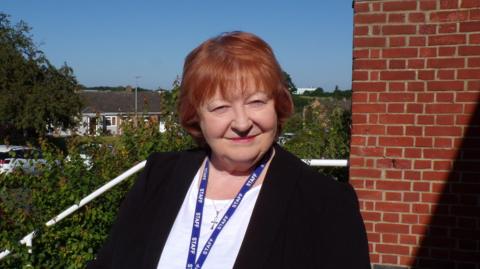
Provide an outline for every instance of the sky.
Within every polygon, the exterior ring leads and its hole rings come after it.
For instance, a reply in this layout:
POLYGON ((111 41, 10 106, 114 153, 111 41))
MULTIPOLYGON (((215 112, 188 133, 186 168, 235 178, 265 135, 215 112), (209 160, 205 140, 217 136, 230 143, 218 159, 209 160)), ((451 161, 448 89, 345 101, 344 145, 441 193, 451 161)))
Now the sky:
POLYGON ((79 83, 88 87, 99 86, 137 86, 150 89, 170 89, 175 78, 181 74, 185 56, 203 41, 224 32, 239 30, 254 33, 269 43, 282 67, 289 74, 297 87, 321 87, 331 92, 337 84, 341 89, 351 89, 353 9, 351 0, 322 1, 318 0, 243 0, 239 1, 217 0, 159 0, 155 1, 97 0, 67 1, 55 0, 1 0, 0 11, 10 15, 11 22, 25 21, 32 29, 33 40, 55 66, 59 67, 66 63, 72 68, 79 83))

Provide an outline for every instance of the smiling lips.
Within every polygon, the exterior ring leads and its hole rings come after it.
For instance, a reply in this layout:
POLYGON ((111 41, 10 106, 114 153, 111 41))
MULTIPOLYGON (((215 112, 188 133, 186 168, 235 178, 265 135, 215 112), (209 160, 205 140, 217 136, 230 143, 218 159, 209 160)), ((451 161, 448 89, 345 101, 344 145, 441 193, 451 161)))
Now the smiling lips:
POLYGON ((239 137, 229 138, 227 139, 231 140, 235 142, 249 142, 253 140, 257 135, 248 135, 250 136, 239 137))

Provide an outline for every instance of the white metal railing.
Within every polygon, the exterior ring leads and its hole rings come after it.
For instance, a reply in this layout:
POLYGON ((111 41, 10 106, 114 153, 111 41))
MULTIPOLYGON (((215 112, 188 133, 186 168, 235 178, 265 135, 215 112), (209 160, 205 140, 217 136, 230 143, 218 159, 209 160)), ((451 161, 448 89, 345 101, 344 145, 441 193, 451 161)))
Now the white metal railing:
MULTIPOLYGON (((146 163, 146 159, 134 166, 115 178, 105 184, 90 194, 85 197, 77 204, 71 206, 44 224, 48 227, 54 225, 64 218, 76 211, 94 199, 118 184, 130 176, 142 169, 146 163)), ((301 159, 306 163, 311 166, 328 167, 337 166, 344 167, 348 165, 348 160, 337 160, 315 159, 301 159)), ((35 235, 35 231, 33 231, 27 235, 20 240, 20 243, 26 245, 29 249, 29 253, 31 253, 32 242, 35 235)), ((8 249, 0 252, 0 260, 4 258, 12 252, 8 249)))

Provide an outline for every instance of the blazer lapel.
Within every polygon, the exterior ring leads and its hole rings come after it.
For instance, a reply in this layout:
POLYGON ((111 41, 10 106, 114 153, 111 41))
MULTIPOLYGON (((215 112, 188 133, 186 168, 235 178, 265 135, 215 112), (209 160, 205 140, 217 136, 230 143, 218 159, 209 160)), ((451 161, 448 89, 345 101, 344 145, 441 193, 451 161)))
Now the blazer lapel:
POLYGON ((269 250, 274 243, 274 240, 280 231, 280 225, 285 218, 287 213, 288 204, 297 179, 299 175, 298 166, 291 163, 299 160, 288 157, 288 153, 275 144, 275 155, 271 163, 255 206, 241 247, 235 263, 234 268, 247 268, 251 269, 258 268, 262 268, 269 254, 269 250))
MULTIPOLYGON (((206 155, 205 151, 196 151, 194 152, 187 152, 181 155, 175 167, 172 167, 173 171, 170 177, 165 179, 166 181, 163 188, 158 194, 159 199, 156 199, 152 206, 155 210, 149 211, 154 215, 148 219, 152 221, 150 228, 150 237, 146 239, 149 243, 146 248, 145 254, 143 258, 143 265, 139 268, 156 268, 162 251, 174 222, 190 185, 194 177, 206 155)), ((163 175, 156 175, 160 177, 163 175)))

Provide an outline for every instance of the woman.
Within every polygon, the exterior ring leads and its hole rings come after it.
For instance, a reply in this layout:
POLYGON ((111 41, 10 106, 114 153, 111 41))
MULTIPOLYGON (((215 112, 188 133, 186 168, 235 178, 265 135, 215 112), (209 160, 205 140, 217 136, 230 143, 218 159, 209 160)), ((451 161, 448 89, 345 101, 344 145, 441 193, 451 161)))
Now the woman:
POLYGON ((294 156, 275 144, 283 124, 293 109, 292 100, 284 82, 283 73, 269 45, 253 34, 241 32, 230 32, 205 41, 187 56, 184 67, 179 103, 180 122, 202 148, 183 152, 156 153, 149 156, 145 169, 123 203, 109 238, 89 268, 330 268, 369 268, 368 249, 365 232, 354 190, 349 186, 320 175, 294 156))

